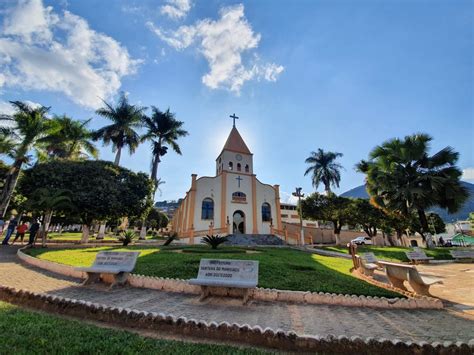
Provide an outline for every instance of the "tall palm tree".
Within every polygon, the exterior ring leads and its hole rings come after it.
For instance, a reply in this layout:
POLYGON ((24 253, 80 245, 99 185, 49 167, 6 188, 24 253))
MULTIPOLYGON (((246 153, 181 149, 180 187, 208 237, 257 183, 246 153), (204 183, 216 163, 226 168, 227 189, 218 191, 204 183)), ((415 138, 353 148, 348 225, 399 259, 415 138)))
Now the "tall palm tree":
POLYGON ((42 106, 38 107, 32 107, 26 103, 19 101, 10 101, 17 111, 12 115, 0 115, 0 123, 4 129, 9 131, 10 148, 3 152, 7 154, 14 161, 6 178, 5 183, 0 195, 0 216, 4 217, 17 182, 22 166, 26 163, 30 162, 32 158, 32 150, 38 147, 50 132, 51 126, 50 120, 46 116, 50 108, 42 106))
POLYGON ((304 175, 312 174, 312 184, 317 189, 321 183, 324 185, 325 191, 328 196, 331 192, 331 186, 339 187, 339 184, 341 179, 340 170, 343 168, 341 164, 337 163, 336 159, 343 156, 343 153, 331 152, 325 152, 323 149, 319 148, 316 152, 313 151, 309 157, 305 161, 305 163, 310 164, 304 175))
POLYGON ((76 160, 90 157, 97 158, 98 156, 98 151, 92 141, 93 132, 86 127, 92 119, 84 121, 77 121, 65 115, 61 116, 54 116, 51 122, 52 126, 52 131, 44 143, 44 147, 48 156, 48 157, 71 160, 76 160))
POLYGON ((128 146, 130 154, 134 153, 140 142, 140 137, 136 130, 142 126, 142 121, 146 107, 131 105, 123 91, 116 106, 103 101, 105 106, 96 111, 97 114, 112 121, 112 124, 102 127, 94 133, 94 140, 102 139, 105 145, 112 144, 112 149, 116 154, 114 163, 119 166, 122 149, 128 146))
POLYGON ((177 153, 181 155, 181 150, 177 142, 178 138, 189 135, 187 131, 183 129, 184 122, 179 121, 175 118, 175 114, 171 113, 169 107, 164 113, 152 105, 152 113, 151 117, 145 116, 143 120, 147 132, 142 136, 141 140, 144 141, 150 140, 152 144, 151 178, 155 185, 155 193, 158 186, 158 182, 159 180, 157 174, 158 170, 158 166, 161 161, 161 157, 167 153, 168 147, 170 147, 177 153))
POLYGON ((432 246, 430 231, 425 212, 428 208, 437 205, 453 213, 457 211, 468 197, 468 191, 460 184, 461 170, 455 165, 460 155, 450 147, 446 147, 432 155, 428 154, 432 137, 425 134, 416 134, 400 139, 396 138, 387 141, 373 149, 369 156, 369 160, 360 162, 356 165, 357 170, 366 174, 366 180, 367 190, 371 196, 372 201, 377 205, 388 210, 399 212, 407 218, 413 213, 417 213, 422 229, 422 237, 427 242, 428 248, 432 246))

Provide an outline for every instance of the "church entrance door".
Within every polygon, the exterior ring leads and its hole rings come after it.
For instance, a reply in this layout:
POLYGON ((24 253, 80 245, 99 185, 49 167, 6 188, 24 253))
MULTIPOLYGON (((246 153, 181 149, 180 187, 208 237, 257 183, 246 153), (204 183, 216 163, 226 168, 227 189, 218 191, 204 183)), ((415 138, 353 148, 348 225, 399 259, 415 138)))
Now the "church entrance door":
POLYGON ((236 234, 245 234, 245 214, 241 211, 239 210, 234 212, 233 217, 233 233, 236 234))

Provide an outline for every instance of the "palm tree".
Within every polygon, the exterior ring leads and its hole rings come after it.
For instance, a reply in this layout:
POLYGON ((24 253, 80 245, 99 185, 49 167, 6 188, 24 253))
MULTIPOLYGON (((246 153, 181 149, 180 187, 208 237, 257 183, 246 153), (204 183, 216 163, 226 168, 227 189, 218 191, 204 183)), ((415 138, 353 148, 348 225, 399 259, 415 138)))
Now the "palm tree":
POLYGON ((165 112, 161 112, 158 108, 152 106, 152 113, 151 117, 145 116, 143 120, 147 132, 142 136, 141 140, 144 141, 150 140, 152 144, 151 178, 155 185, 155 193, 158 186, 159 179, 157 178, 158 166, 161 161, 161 157, 167 153, 168 147, 170 147, 177 153, 181 155, 182 154, 177 141, 180 137, 188 136, 188 132, 182 128, 184 122, 178 121, 173 113, 171 113, 169 107, 165 112))
POLYGON ((134 153, 140 142, 140 137, 136 130, 142 126, 142 121, 146 107, 131 105, 123 92, 122 92, 116 107, 104 101, 105 107, 98 109, 95 113, 112 121, 114 123, 101 128, 94 133, 94 140, 102 139, 105 145, 112 144, 113 152, 116 152, 115 160, 115 164, 119 166, 122 148, 128 147, 130 154, 134 153))
POLYGON ((373 149, 369 156, 369 160, 360 162, 356 165, 357 170, 366 174, 366 180, 367 190, 371 196, 372 201, 377 205, 390 211, 400 212, 406 219, 413 213, 417 213, 422 229, 422 236, 428 247, 432 247, 432 242, 425 210, 436 205, 447 209, 450 214, 457 211, 468 197, 468 191, 460 184, 461 170, 455 165, 460 155, 450 147, 446 147, 431 156, 428 153, 432 137, 425 134, 416 134, 400 139, 391 139, 373 149))
POLYGON ((11 168, 7 175, 4 186, 0 195, 0 216, 4 217, 17 182, 22 166, 26 163, 30 162, 32 158, 32 149, 38 148, 42 141, 48 136, 51 126, 50 120, 46 116, 50 108, 42 106, 33 108, 26 103, 19 101, 10 101, 17 111, 12 115, 0 115, 0 121, 3 127, 4 132, 9 131, 8 146, 6 149, 2 148, 2 153, 6 153, 13 161, 11 168))
POLYGON ((305 172, 305 176, 312 172, 312 184, 317 189, 321 183, 323 184, 327 195, 331 194, 331 186, 339 187, 339 184, 341 179, 340 170, 344 167, 335 161, 338 157, 342 157, 343 153, 331 152, 326 152, 322 149, 318 148, 317 152, 311 152, 311 154, 304 162, 310 165, 305 172))
POLYGON ((92 142, 92 138, 93 132, 86 127, 92 119, 84 121, 77 121, 65 115, 61 116, 56 116, 51 120, 52 127, 52 131, 44 143, 44 148, 48 157, 71 160, 76 160, 90 157, 97 158, 98 156, 98 150, 92 142))

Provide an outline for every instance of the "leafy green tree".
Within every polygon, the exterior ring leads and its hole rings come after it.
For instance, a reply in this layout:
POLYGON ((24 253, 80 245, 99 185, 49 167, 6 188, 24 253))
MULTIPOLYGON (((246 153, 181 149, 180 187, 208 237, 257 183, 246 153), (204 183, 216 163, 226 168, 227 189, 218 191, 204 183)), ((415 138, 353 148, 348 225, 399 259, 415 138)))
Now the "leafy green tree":
POLYGON ((42 187, 33 192, 28 200, 27 205, 29 210, 43 215, 43 220, 41 233, 42 239, 42 246, 46 247, 47 234, 54 211, 71 211, 75 208, 72 202, 71 192, 69 190, 61 189, 53 189, 42 187))
POLYGON ((51 126, 51 122, 46 116, 50 108, 42 106, 38 107, 31 107, 26 103, 19 101, 10 101, 16 111, 13 115, 0 115, 0 125, 2 125, 3 144, 2 153, 8 155, 13 161, 12 165, 6 177, 3 188, 0 195, 0 216, 4 217, 16 186, 20 172, 24 164, 31 162, 33 155, 33 150, 39 147, 46 138, 50 132, 51 126), (9 143, 4 143, 6 138, 9 143))
POLYGON ((152 147, 151 178, 155 184, 155 192, 158 187, 159 180, 157 174, 158 170, 158 166, 161 161, 161 157, 165 155, 170 147, 178 154, 181 155, 181 150, 177 142, 179 138, 187 136, 188 132, 183 129, 184 122, 179 121, 175 118, 175 114, 170 112, 169 107, 164 113, 152 105, 152 113, 151 117, 144 116, 143 120, 146 132, 141 139, 143 141, 151 141, 152 147))
MULTIPOLYGON (((441 217, 437 214, 433 212, 428 212, 426 215, 428 222, 429 232, 435 234, 442 233, 446 232, 446 226, 444 222, 441 217)), ((410 224, 409 228, 412 233, 416 232, 421 235, 424 231, 419 219, 415 213, 410 220, 410 224)))
POLYGON ((160 211, 161 215, 159 227, 161 230, 166 229, 169 223, 169 219, 167 215, 160 211))
POLYGON ((129 170, 104 161, 73 161, 56 160, 39 164, 25 171, 19 185, 19 192, 30 198, 37 189, 44 187, 50 189, 71 191, 71 201, 75 208, 72 217, 78 217, 83 225, 82 243, 88 242, 89 229, 93 221, 112 220, 127 216, 134 217, 141 216, 148 205, 149 198, 152 192, 153 184, 145 173, 135 173, 129 170))
POLYGON ((402 139, 395 138, 387 141, 372 150, 368 161, 361 161, 357 166, 358 170, 366 174, 366 180, 367 190, 375 203, 382 208, 398 212, 408 218, 414 211, 417 215, 422 228, 420 232, 428 247, 433 247, 433 243, 425 211, 431 207, 437 205, 448 210, 449 214, 457 211, 468 197, 468 191, 460 184, 461 170, 455 165, 460 155, 450 147, 446 147, 432 155, 429 155, 429 144, 433 138, 425 134, 416 134, 402 139))
POLYGON ((146 108, 130 104, 125 94, 122 92, 118 102, 116 106, 103 101, 105 106, 96 111, 97 114, 112 121, 112 124, 105 126, 94 132, 94 139, 103 141, 105 145, 112 144, 112 149, 116 154, 114 163, 119 166, 122 149, 128 147, 130 154, 134 153, 140 142, 140 136, 136 129, 142 128, 142 122, 146 108))
POLYGON ((342 168, 342 165, 336 162, 336 158, 344 156, 342 153, 332 152, 325 152, 323 149, 319 148, 316 152, 313 151, 309 157, 304 161, 310 165, 305 172, 305 176, 311 173, 313 186, 317 189, 322 182, 324 186, 326 194, 331 193, 331 186, 339 187, 339 185, 341 178, 340 172, 342 168))
POLYGON ((91 157, 96 158, 98 157, 98 151, 93 142, 92 138, 93 134, 87 127, 91 120, 91 119, 84 121, 77 121, 65 115, 61 116, 54 116, 51 122, 51 132, 44 143, 44 148, 48 157, 71 160, 77 160, 91 157))
POLYGON ((354 199, 351 204, 350 208, 352 211, 352 216, 351 218, 356 225, 365 231, 365 232, 371 239, 377 235, 377 228, 381 228, 385 219, 385 215, 381 209, 374 206, 366 199, 354 199))
POLYGON ((333 226, 333 231, 336 238, 336 244, 340 245, 340 234, 341 230, 344 225, 352 224, 353 225, 355 221, 354 221, 352 213, 351 199, 337 196, 331 193, 327 196, 317 193, 313 193, 306 198, 301 200, 302 218, 314 220, 321 220, 327 222, 331 222, 333 226))

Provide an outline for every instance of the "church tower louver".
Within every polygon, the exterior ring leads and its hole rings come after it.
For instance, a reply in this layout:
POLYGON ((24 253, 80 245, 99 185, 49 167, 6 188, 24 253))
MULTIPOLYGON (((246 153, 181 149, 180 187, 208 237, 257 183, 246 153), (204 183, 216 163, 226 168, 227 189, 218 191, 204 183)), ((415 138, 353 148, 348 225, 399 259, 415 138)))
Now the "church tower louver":
POLYGON ((279 186, 261 183, 253 172, 253 155, 243 139, 235 125, 236 116, 233 114, 234 124, 221 152, 216 160, 215 177, 209 177, 205 176, 198 178, 196 174, 192 174, 191 187, 172 218, 172 229, 182 238, 190 244, 200 243, 200 237, 210 233, 222 235, 233 234, 270 234, 272 229, 281 229, 281 221, 279 191, 279 186))

